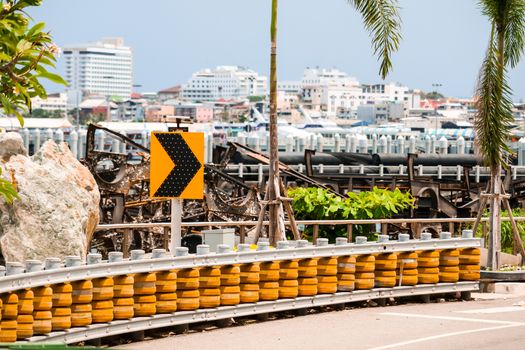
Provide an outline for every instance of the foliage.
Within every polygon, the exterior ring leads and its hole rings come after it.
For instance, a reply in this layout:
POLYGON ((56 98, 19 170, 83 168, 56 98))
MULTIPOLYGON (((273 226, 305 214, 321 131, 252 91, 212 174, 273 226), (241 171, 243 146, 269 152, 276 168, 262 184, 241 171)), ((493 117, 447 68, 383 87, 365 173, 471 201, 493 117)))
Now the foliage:
MULTIPOLYGON (((38 23, 30 27, 30 22, 25 11, 27 7, 40 5, 42 0, 0 0, 0 108, 6 115, 16 115, 22 127, 23 125, 23 113, 28 113, 31 109, 31 98, 37 96, 43 98, 47 97, 46 91, 39 80, 47 79, 57 83, 67 84, 61 77, 48 71, 47 67, 54 67, 55 56, 58 52, 58 47, 52 43, 51 36, 44 29, 44 23, 38 23)), ((0 178, 0 195, 10 202, 17 196, 13 186, 6 180, 0 178)))
POLYGON ((266 96, 248 96, 249 103, 250 102, 260 102, 265 100, 266 98, 266 96))
POLYGON ((445 98, 446 97, 442 94, 436 91, 431 91, 433 92, 426 93, 422 93, 421 96, 422 99, 429 99, 436 100, 445 98))
POLYGON ((380 75, 384 80, 392 68, 391 54, 398 50, 401 39, 401 20, 398 11, 398 5, 397 0, 346 0, 352 5, 361 13, 365 28, 369 31, 372 38, 372 44, 375 55, 379 56, 380 64, 380 75))
POLYGON ((29 112, 31 108, 31 98, 38 96, 45 99, 48 95, 39 81, 44 78, 57 83, 67 84, 61 77, 48 71, 46 67, 54 67, 55 56, 58 52, 58 47, 52 43, 50 34, 43 31, 45 23, 38 23, 30 27, 29 20, 24 10, 30 6, 37 6, 41 4, 41 0, 2 0, 0 4, 2 8, 0 12, 0 105, 4 112, 9 115, 15 114, 23 127, 22 111, 29 112))
POLYGON ((2 194, 5 199, 7 203, 12 203, 15 198, 19 198, 15 188, 14 187, 12 183, 2 178, 1 177, 2 173, 2 169, 0 166, 0 194, 2 194))
MULTIPOLYGON (((514 252, 514 237, 512 231, 512 226, 510 221, 501 221, 501 243, 502 251, 506 253, 513 254, 514 252)), ((525 246, 525 221, 516 221, 517 228, 522 241, 525 246)), ((521 217, 525 216, 525 210, 520 208, 512 209, 513 217, 521 217)), ((479 224, 476 234, 477 237, 482 237, 482 228, 479 224)), ((501 212, 501 217, 509 217, 507 210, 501 212)), ((485 211, 484 216, 487 217, 489 216, 489 211, 485 211)))
MULTIPOLYGON (((293 199, 292 204, 293 209, 298 219, 313 220, 334 220, 357 219, 378 219, 389 218, 409 208, 413 205, 413 198, 410 193, 401 192, 398 188, 392 191, 375 187, 372 191, 365 191, 357 193, 352 192, 348 193, 346 198, 342 198, 323 189, 319 188, 305 188, 299 187, 288 189, 288 196, 293 199)), ((339 227, 320 226, 319 237, 326 237, 333 240, 338 236, 344 235, 345 228, 339 227)), ((369 235, 370 225, 356 225, 353 230, 358 234, 369 235)))
POLYGON ((60 110, 46 110, 39 108, 35 109, 33 109, 30 113, 26 113, 23 117, 42 118, 63 118, 65 112, 60 110))
POLYGON ((477 96, 476 108, 478 112, 475 119, 475 127, 480 150, 487 165, 492 167, 505 164, 505 154, 511 152, 506 144, 510 125, 513 121, 512 108, 512 91, 507 82, 507 69, 516 67, 525 48, 525 0, 481 0, 480 4, 483 14, 488 17, 492 28, 487 51, 479 74, 476 92, 477 96))

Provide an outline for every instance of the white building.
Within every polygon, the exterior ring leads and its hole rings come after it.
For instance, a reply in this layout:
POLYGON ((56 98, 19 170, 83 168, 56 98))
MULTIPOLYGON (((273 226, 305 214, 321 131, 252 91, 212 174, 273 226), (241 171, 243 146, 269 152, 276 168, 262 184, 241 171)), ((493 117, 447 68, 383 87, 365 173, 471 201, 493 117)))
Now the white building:
POLYGON ((306 68, 303 74, 302 85, 302 100, 309 109, 325 111, 328 117, 334 117, 340 115, 348 115, 350 110, 355 110, 360 103, 359 98, 362 92, 359 82, 356 79, 337 69, 332 69, 306 68))
POLYGON ((41 109, 47 111, 53 111, 57 110, 62 112, 65 117, 67 110, 67 94, 63 93, 57 93, 55 94, 48 94, 47 98, 43 99, 39 97, 35 97, 31 98, 32 110, 41 109))
POLYGON ((65 47, 62 51, 65 61, 65 78, 68 83, 68 88, 67 90, 70 103, 76 104, 78 97, 85 95, 98 95, 116 97, 124 99, 129 99, 131 94, 133 81, 132 76, 132 62, 133 56, 131 47, 124 46, 124 40, 121 38, 103 38, 101 41, 87 44, 65 47))
POLYGON ((358 106, 383 102, 391 102, 403 104, 405 115, 410 108, 419 107, 419 95, 412 92, 407 87, 397 83, 386 83, 371 85, 361 85, 356 79, 337 69, 306 68, 304 72, 302 82, 302 100, 305 106, 310 109, 323 111, 329 117, 340 117, 351 118, 356 116, 358 106))
POLYGON ((181 95, 183 99, 194 101, 211 101, 219 99, 233 99, 235 100, 244 99, 250 96, 265 96, 267 93, 267 78, 260 75, 256 72, 243 67, 235 66, 219 66, 214 69, 205 69, 193 74, 187 84, 183 86, 181 95))

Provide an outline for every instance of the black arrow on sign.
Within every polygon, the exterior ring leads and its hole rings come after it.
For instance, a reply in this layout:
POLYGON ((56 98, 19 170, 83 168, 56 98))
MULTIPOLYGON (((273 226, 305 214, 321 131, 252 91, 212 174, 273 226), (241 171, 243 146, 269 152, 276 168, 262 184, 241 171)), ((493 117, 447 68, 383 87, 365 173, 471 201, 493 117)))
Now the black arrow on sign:
POLYGON ((167 153, 170 158, 174 162, 175 166, 154 194, 155 197, 179 197, 196 174, 200 169, 202 165, 187 144, 181 134, 155 134, 160 143, 167 153))

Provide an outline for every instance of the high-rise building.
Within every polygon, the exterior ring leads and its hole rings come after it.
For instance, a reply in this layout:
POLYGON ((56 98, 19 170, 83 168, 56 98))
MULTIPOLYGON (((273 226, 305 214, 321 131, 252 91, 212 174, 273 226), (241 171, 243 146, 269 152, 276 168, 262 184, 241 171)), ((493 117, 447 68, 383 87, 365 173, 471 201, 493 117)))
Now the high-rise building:
POLYGON ((242 67, 234 66, 219 66, 214 69, 205 69, 193 74, 187 84, 183 86, 182 93, 182 98, 187 100, 198 101, 211 101, 221 99, 243 99, 249 96, 265 96, 267 93, 267 78, 263 76, 259 76, 257 72, 242 67))
POLYGON ((63 48, 62 52, 65 60, 65 78, 68 83, 67 93, 70 101, 76 101, 79 96, 88 95, 100 95, 108 97, 118 97, 124 99, 129 99, 132 91, 132 60, 133 56, 131 47, 124 46, 124 40, 121 38, 104 38, 100 41, 81 45, 70 46, 63 48))

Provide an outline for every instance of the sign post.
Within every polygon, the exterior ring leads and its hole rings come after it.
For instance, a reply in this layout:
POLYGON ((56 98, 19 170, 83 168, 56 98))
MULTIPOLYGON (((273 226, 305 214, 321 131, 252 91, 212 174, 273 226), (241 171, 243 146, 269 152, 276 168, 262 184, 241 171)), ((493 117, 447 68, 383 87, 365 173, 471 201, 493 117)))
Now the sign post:
POLYGON ((181 228, 183 199, 202 199, 204 190, 204 134, 187 132, 151 132, 150 185, 150 198, 156 198, 171 199, 171 234, 170 251, 174 252, 175 248, 181 246, 181 228))

